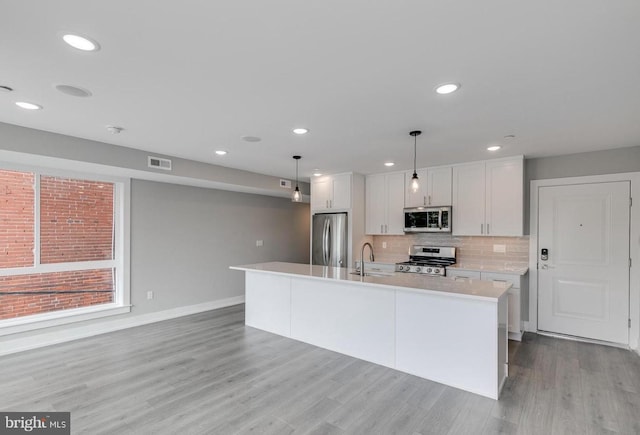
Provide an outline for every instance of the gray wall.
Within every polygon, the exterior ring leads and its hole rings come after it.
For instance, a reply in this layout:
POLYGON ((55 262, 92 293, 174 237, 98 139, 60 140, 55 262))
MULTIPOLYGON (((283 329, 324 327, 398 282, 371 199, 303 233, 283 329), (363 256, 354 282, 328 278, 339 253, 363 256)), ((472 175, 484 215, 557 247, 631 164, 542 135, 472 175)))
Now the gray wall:
MULTIPOLYGON (((185 159, 69 136, 22 127, 0 122, 0 150, 30 154, 34 156, 44 156, 107 166, 114 170, 127 170, 123 175, 132 175, 136 178, 160 181, 159 177, 165 178, 167 182, 197 185, 207 184, 211 187, 277 196, 288 197, 293 193, 293 189, 284 189, 279 186, 280 177, 276 177, 185 159), (172 159, 172 171, 167 171, 148 168, 147 157, 150 155, 172 159)), ((299 187, 303 194, 309 194, 310 188, 309 183, 300 182, 299 187)), ((110 175, 121 175, 112 171, 110 175)))
POLYGON ((525 234, 529 234, 530 194, 530 181, 535 180, 620 173, 640 171, 640 146, 635 147, 614 149, 582 153, 525 160, 525 234))
POLYGON ((228 266, 268 261, 309 262, 309 204, 293 203, 288 199, 144 181, 132 180, 131 233, 131 288, 133 315, 244 295, 244 273, 229 270, 228 266), (154 300, 146 300, 146 291, 154 291, 154 300), (256 240, 263 240, 263 247, 256 247, 256 240))

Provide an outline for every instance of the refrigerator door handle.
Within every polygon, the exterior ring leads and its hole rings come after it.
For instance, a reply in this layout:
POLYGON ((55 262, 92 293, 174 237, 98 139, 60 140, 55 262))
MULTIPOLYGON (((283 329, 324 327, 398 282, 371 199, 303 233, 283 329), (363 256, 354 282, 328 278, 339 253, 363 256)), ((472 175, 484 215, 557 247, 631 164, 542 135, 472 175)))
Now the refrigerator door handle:
POLYGON ((332 230, 331 221, 328 221, 327 230, 327 251, 328 255, 327 256, 327 265, 331 265, 332 258, 332 242, 332 230))
POLYGON ((329 222, 330 221, 326 220, 324 221, 323 230, 322 248, 323 260, 324 265, 328 265, 328 232, 329 222))

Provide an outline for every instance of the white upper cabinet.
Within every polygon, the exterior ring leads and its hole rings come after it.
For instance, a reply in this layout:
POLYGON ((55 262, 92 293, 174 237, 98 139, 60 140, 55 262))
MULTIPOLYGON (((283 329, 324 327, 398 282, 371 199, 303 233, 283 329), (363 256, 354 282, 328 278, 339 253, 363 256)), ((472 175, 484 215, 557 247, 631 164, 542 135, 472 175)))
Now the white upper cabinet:
POLYGON ((490 235, 511 236, 523 236, 523 203, 524 181, 523 158, 510 160, 486 161, 486 233, 490 235))
POLYGON ((453 176, 452 231, 454 235, 522 236, 523 231, 523 188, 524 184, 523 171, 523 156, 517 158, 501 159, 453 166, 453 176))
POLYGON ((343 210, 351 208, 351 174, 339 174, 312 179, 311 184, 311 197, 310 202, 312 211, 338 209, 343 210))
POLYGON ((365 216, 366 226, 366 234, 373 235, 402 235, 404 226, 404 217, 403 213, 404 203, 405 177, 404 173, 393 173, 389 174, 382 174, 370 175, 366 177, 366 212, 365 216))
POLYGON ((406 185, 405 198, 405 207, 433 206, 449 206, 452 202, 452 167, 436 167, 417 170, 420 183, 420 187, 417 193, 412 192, 411 187, 411 178, 414 171, 407 171, 405 174, 406 185))
POLYGON ((452 234, 457 235, 479 235, 484 234, 485 208, 485 162, 461 165, 453 167, 453 193, 452 216, 452 234))

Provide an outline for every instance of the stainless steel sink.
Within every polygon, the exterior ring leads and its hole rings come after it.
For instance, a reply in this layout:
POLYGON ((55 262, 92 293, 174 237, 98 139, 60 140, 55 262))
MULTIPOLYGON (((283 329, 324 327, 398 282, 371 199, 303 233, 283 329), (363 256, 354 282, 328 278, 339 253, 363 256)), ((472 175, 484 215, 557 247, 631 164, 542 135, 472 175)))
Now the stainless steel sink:
MULTIPOLYGON (((364 276, 377 277, 389 277, 394 276, 394 272, 373 272, 369 271, 364 273, 364 276)), ((349 273, 352 275, 360 275, 360 271, 354 271, 349 273)))

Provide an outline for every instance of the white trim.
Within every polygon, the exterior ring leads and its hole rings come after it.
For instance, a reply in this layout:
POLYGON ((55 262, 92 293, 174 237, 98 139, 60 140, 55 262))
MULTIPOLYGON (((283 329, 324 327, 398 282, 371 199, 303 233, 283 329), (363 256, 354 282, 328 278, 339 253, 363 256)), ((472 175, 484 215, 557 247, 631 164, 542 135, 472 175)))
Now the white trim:
POLYGON ((636 197, 635 203, 630 212, 630 255, 633 265, 630 271, 630 317, 632 325, 637 325, 629 330, 629 347, 638 350, 640 338, 640 227, 639 223, 640 197, 640 172, 626 173, 536 180, 532 180, 530 184, 530 229, 529 274, 529 320, 525 325, 526 331, 537 332, 537 318, 538 304, 537 293, 538 285, 537 280, 538 236, 538 196, 540 187, 593 183, 627 181, 631 183, 631 197, 636 197))
POLYGON ((83 321, 95 319, 127 313, 131 311, 130 306, 125 306, 115 303, 109 303, 84 307, 48 312, 26 316, 6 319, 2 319, 0 330, 0 336, 9 335, 38 329, 47 328, 83 321))
POLYGON ((112 332, 176 318, 244 303, 244 295, 229 298, 155 312, 136 316, 122 317, 103 322, 85 325, 79 324, 61 331, 43 332, 39 334, 27 337, 4 341, 0 350, 0 356, 38 348, 112 332))
POLYGON ((509 332, 508 334, 508 338, 509 340, 521 342, 522 340, 523 333, 521 332, 509 332))
POLYGON ((100 260, 98 261, 85 261, 61 263, 48 263, 37 266, 0 269, 0 276, 10 276, 36 274, 44 273, 67 272, 100 269, 111 269, 117 266, 117 260, 100 260))
POLYGON ((551 332, 546 331, 538 330, 537 334, 541 335, 570 341, 574 341, 594 344, 625 349, 629 349, 628 345, 613 342, 609 342, 600 340, 586 338, 563 334, 551 332))

